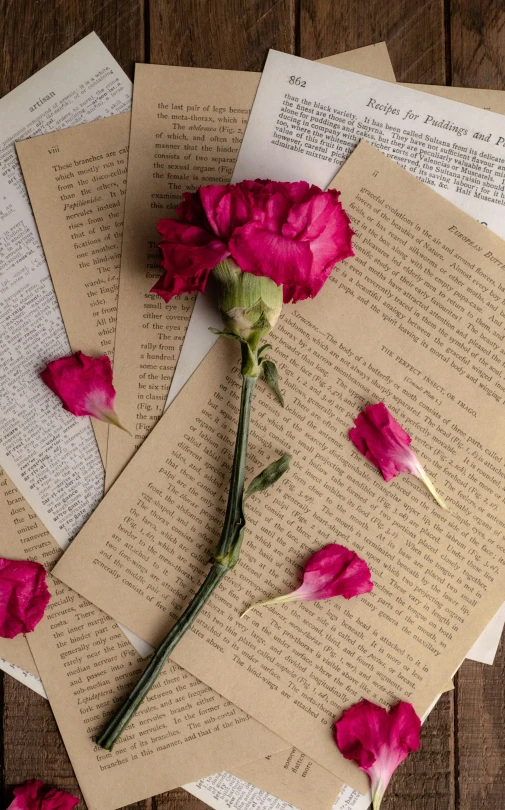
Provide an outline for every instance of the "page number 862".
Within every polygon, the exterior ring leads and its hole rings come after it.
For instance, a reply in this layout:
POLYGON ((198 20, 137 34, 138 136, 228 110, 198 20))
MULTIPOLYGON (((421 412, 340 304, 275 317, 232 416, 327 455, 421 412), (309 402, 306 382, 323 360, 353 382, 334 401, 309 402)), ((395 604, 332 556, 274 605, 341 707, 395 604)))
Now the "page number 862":
POLYGON ((288 81, 290 85, 295 85, 304 88, 306 87, 306 81, 299 77, 292 75, 293 76, 289 76, 288 81))

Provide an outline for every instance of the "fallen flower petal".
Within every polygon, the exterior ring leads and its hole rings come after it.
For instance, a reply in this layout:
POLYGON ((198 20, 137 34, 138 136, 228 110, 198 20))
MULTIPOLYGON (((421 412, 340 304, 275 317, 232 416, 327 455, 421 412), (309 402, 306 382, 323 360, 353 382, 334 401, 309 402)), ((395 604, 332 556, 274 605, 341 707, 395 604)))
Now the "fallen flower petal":
POLYGON ((411 447, 411 437, 396 421, 383 402, 367 406, 363 412, 354 420, 355 427, 349 431, 349 437, 355 446, 376 468, 380 469, 384 479, 388 482, 401 472, 408 472, 419 478, 442 508, 448 509, 447 505, 437 492, 411 447))
POLYGON ((4 638, 13 638, 20 634, 32 631, 43 617, 46 606, 50 599, 50 595, 46 582, 46 573, 44 567, 37 562, 11 560, 0 557, 0 636, 4 638))
POLYGON ((311 556, 304 569, 302 585, 291 593, 262 601, 251 606, 241 615, 243 616, 254 607, 276 604, 300 600, 309 601, 321 600, 338 596, 342 596, 346 599, 369 592, 373 589, 369 567, 355 552, 339 544, 329 544, 311 556))
POLYGON ((420 736, 421 722, 412 705, 405 702, 399 702, 389 711, 367 700, 362 700, 344 712, 335 725, 335 741, 341 753, 346 759, 355 761, 362 770, 370 776, 373 805, 373 810, 379 810, 384 793, 395 770, 407 757, 410 752, 418 750, 420 746, 420 736))
POLYGON ((106 355, 96 358, 84 354, 79 351, 74 354, 50 362, 39 375, 48 388, 59 397, 62 402, 63 408, 76 416, 91 416, 116 426, 124 430, 114 410, 114 402, 116 393, 112 383, 112 368, 110 360, 106 355))
POLYGON ((32 779, 14 788, 14 800, 6 810, 72 810, 79 802, 79 798, 68 793, 48 786, 39 780, 32 779))

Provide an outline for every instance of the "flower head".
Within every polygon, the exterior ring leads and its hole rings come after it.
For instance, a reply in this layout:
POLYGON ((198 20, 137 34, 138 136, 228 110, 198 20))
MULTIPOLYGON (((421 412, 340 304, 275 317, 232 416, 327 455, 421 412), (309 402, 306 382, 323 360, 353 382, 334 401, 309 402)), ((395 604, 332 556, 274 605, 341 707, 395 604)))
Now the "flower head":
POLYGON ((245 611, 261 605, 268 605, 300 600, 307 601, 321 600, 338 596, 342 596, 346 599, 369 592, 373 589, 369 567, 355 552, 339 544, 329 544, 310 557, 304 568, 302 583, 298 589, 288 594, 265 600, 252 606, 245 611))
POLYGON ((72 810, 79 802, 79 798, 68 793, 45 785, 40 780, 32 779, 14 788, 14 801, 9 805, 8 810, 72 810))
POLYGON ((0 558, 0 636, 4 638, 13 638, 20 634, 32 631, 43 617, 46 606, 50 599, 50 595, 46 582, 46 573, 44 567, 37 562, 12 560, 0 558))
POLYGON ((114 402, 116 393, 112 383, 112 368, 110 360, 106 355, 96 358, 88 356, 79 351, 74 354, 50 362, 40 374, 41 379, 62 401, 63 408, 76 416, 91 416, 119 427, 123 429, 114 410, 114 402))
POLYGON ((205 186, 192 193, 184 193, 184 201, 177 210, 179 219, 161 219, 158 228, 163 240, 161 244, 165 274, 152 289, 168 302, 174 295, 204 291, 211 270, 229 255, 242 271, 258 276, 266 276, 283 289, 284 302, 295 302, 317 295, 336 263, 352 255, 350 220, 339 202, 339 192, 332 190, 324 191, 304 181, 290 183, 265 180, 245 181, 235 185, 205 186))
POLYGON ((358 765, 370 778, 374 810, 379 810, 383 795, 395 770, 406 758, 410 752, 418 750, 420 746, 420 734, 421 722, 412 705, 405 702, 398 703, 389 711, 367 700, 362 700, 343 713, 335 725, 335 741, 340 751, 346 759, 355 761, 358 765))
POLYGON ((408 472, 421 479, 424 484, 442 508, 447 509, 446 504, 436 491, 432 483, 426 474, 418 458, 410 446, 412 440, 408 433, 399 425, 383 402, 370 405, 354 420, 355 427, 349 431, 349 437, 355 446, 376 468, 380 469, 384 479, 388 482, 401 472, 408 472))

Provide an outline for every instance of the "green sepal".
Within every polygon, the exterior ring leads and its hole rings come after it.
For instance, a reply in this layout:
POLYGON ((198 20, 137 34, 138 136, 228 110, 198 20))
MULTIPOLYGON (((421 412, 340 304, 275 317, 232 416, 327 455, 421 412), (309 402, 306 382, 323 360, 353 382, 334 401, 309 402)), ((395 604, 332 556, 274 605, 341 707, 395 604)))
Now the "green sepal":
POLYGON ((257 355, 259 359, 264 352, 273 348, 272 344, 266 343, 258 349, 257 355))
POLYGON ((247 344, 246 340, 240 336, 229 332, 223 331, 213 327, 209 327, 209 331, 218 336, 224 337, 230 339, 236 340, 242 343, 247 344))
POLYGON ((265 381, 272 391, 282 407, 284 407, 284 399, 279 387, 278 374, 277 367, 273 361, 264 359, 261 363, 262 375, 265 381))
POLYGON ((292 456, 289 454, 285 454, 269 465, 251 481, 244 496, 244 501, 256 493, 265 490, 277 482, 288 469, 292 456))

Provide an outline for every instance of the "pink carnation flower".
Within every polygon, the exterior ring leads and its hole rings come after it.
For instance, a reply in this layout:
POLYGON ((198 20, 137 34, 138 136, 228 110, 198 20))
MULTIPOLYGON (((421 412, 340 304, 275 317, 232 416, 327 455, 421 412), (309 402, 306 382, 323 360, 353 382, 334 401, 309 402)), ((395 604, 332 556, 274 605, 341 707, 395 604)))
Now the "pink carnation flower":
POLYGON ((335 725, 335 741, 341 753, 346 759, 355 761, 358 765, 370 778, 374 810, 379 810, 384 793, 396 768, 405 760, 410 752, 418 750, 420 746, 420 736, 421 722, 412 705, 401 701, 389 711, 367 700, 362 700, 343 713, 335 725))
POLYGON ((32 779, 14 788, 14 801, 9 805, 8 810, 72 810, 79 802, 79 798, 68 793, 47 786, 39 780, 32 779))
POLYGON ((249 607, 242 616, 254 607, 275 604, 300 600, 311 601, 321 600, 338 596, 342 596, 346 599, 350 599, 358 595, 370 592, 373 588, 369 566, 355 552, 339 544, 329 544, 311 556, 305 566, 302 583, 298 589, 288 594, 265 600, 249 607))
POLYGON ((117 426, 124 430, 114 410, 114 402, 116 393, 112 383, 112 368, 110 360, 106 355, 97 358, 88 356, 79 351, 74 354, 50 362, 40 374, 41 379, 62 401, 63 408, 76 416, 91 416, 117 426))
POLYGON ((325 191, 304 181, 288 183, 264 180, 246 181, 234 185, 200 187, 195 193, 184 193, 184 201, 177 210, 180 219, 161 219, 157 228, 163 239, 161 245, 165 274, 151 290, 168 301, 175 295, 204 291, 211 269, 230 255, 242 271, 271 278, 277 285, 283 285, 284 303, 295 302, 317 295, 336 263, 352 255, 350 220, 339 202, 339 192, 332 190, 325 191))
POLYGON ((407 472, 419 477, 429 491, 442 508, 447 509, 447 505, 436 491, 432 483, 426 474, 419 460, 410 446, 412 440, 408 433, 399 425, 383 402, 367 406, 363 412, 354 420, 355 427, 349 431, 349 437, 360 453, 364 455, 376 468, 380 469, 384 479, 388 482, 401 472, 407 472))
POLYGON ((46 573, 44 567, 37 562, 12 560, 0 558, 0 636, 4 638, 13 638, 19 634, 33 631, 44 615, 45 609, 50 599, 50 595, 46 582, 46 573))

